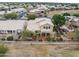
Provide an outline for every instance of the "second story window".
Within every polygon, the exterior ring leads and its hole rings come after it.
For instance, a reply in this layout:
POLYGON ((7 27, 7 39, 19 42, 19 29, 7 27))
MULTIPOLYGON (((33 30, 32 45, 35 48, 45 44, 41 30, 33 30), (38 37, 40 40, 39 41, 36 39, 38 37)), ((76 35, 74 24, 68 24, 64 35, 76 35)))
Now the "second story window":
POLYGON ((43 28, 45 29, 45 25, 43 28))
POLYGON ((50 26, 45 26, 42 28, 46 29, 50 29, 50 26))
POLYGON ((49 28, 50 30, 50 25, 49 28))
POLYGON ((10 34, 12 34, 12 30, 8 30, 6 31, 10 34))

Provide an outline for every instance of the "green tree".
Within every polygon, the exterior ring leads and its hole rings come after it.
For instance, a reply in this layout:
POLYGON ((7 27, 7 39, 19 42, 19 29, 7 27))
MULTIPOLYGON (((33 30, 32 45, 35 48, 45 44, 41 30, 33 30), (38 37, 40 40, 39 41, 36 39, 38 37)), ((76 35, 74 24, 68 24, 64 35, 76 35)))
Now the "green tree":
POLYGON ((33 18, 33 20, 37 17, 33 14, 28 14, 27 16, 28 20, 32 20, 33 18))
POLYGON ((63 13, 63 16, 70 16, 70 13, 63 13))
POLYGON ((62 33, 60 29, 61 26, 65 24, 65 17, 61 15, 57 14, 52 17, 52 21, 54 25, 54 30, 58 33, 62 33))
POLYGON ((13 13, 4 14, 4 18, 7 19, 17 19, 17 15, 18 16, 15 12, 11 12, 13 13))

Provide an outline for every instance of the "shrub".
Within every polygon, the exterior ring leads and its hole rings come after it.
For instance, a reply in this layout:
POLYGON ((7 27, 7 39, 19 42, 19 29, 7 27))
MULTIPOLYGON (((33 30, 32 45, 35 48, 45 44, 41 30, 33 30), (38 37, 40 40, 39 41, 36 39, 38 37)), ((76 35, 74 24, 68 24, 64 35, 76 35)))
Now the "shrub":
POLYGON ((7 37, 8 42, 9 41, 12 41, 13 40, 13 36, 11 36, 7 37))
POLYGON ((72 15, 78 17, 79 17, 79 14, 77 13, 75 14, 72 15))
POLYGON ((60 37, 59 37, 55 40, 58 41, 62 41, 64 40, 60 37))
POLYGON ((46 38, 49 43, 51 41, 51 37, 49 36, 46 38))
POLYGON ((0 39, 3 41, 6 39, 4 38, 0 39))
POLYGON ((56 42, 55 38, 52 38, 51 40, 52 42, 56 42))
POLYGON ((63 41, 63 40, 60 36, 59 41, 63 41))
POLYGON ((47 37, 47 41, 50 42, 51 40, 51 38, 49 37, 47 37))
POLYGON ((63 16, 70 16, 70 14, 68 13, 63 13, 63 16))
POLYGON ((7 19, 17 19, 17 15, 18 16, 15 12, 11 12, 13 13, 4 14, 4 18, 7 19))
POLYGON ((31 19, 32 20, 36 18, 36 16, 32 14, 28 14, 27 16, 29 21, 31 19))
POLYGON ((55 38, 53 38, 49 36, 47 38, 48 43, 49 42, 56 42, 55 38))
POLYGON ((24 30, 21 34, 23 40, 27 39, 28 37, 31 38, 32 38, 32 37, 34 33, 28 30, 24 30))
POLYGON ((4 45, 0 45, 0 56, 4 56, 7 51, 8 51, 8 47, 7 47, 4 45))

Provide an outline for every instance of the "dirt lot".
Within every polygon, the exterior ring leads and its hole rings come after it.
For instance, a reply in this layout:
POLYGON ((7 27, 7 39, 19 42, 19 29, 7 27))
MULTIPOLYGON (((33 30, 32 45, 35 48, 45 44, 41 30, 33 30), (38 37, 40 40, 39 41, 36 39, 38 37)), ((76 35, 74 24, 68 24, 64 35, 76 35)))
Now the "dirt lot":
POLYGON ((72 15, 74 13, 79 13, 79 10, 53 10, 55 11, 50 11, 48 14, 49 17, 51 17, 55 14, 59 14, 64 13, 66 12, 71 14, 72 15))
MULTIPOLYGON (((5 45, 7 45, 9 49, 9 50, 6 54, 5 56, 10 57, 50 57, 48 56, 53 57, 67 57, 71 56, 72 57, 79 56, 79 44, 74 44, 68 43, 70 44, 64 44, 64 41, 62 44, 57 42, 56 41, 55 43, 55 44, 33 44, 29 43, 31 44, 26 44, 27 42, 22 43, 24 42, 12 42, 14 43, 10 42, 12 43, 8 42, 10 43, 5 43, 5 45), (56 44, 56 42, 57 43, 59 44, 56 44)), ((66 42, 65 41, 65 43, 66 43, 66 42)))

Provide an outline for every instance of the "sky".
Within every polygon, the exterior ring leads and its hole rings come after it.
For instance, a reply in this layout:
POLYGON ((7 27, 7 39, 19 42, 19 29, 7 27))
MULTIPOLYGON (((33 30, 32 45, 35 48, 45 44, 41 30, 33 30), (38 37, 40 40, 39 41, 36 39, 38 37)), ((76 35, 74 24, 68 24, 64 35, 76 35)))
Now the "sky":
POLYGON ((50 2, 63 3, 79 3, 79 0, 0 0, 0 2, 50 2))

